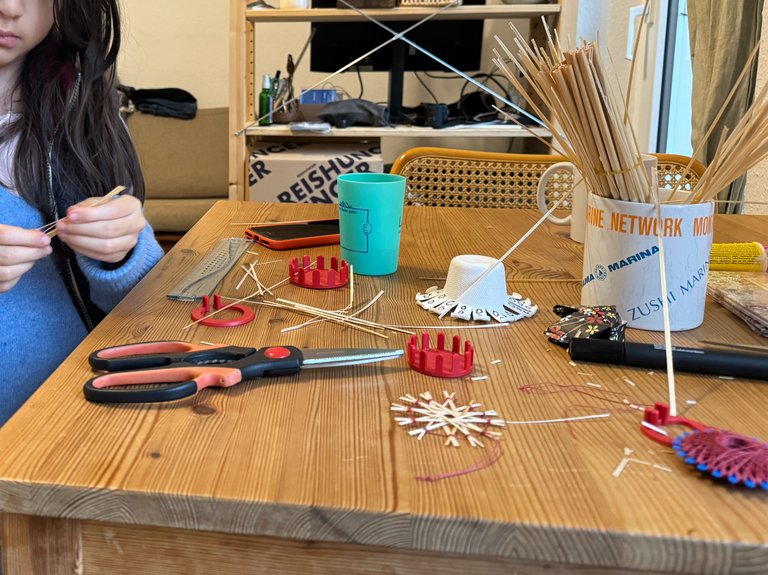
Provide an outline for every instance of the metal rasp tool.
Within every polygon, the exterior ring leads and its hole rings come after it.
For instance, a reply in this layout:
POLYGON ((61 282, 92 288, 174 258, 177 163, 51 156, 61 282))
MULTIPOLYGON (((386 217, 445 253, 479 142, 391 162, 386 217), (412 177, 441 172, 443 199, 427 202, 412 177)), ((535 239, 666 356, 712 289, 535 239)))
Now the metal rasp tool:
POLYGON ((201 300, 203 296, 211 295, 217 286, 247 249, 254 245, 251 240, 243 238, 225 238, 218 241, 196 266, 186 275, 180 281, 166 296, 168 299, 180 301, 196 301, 201 300))

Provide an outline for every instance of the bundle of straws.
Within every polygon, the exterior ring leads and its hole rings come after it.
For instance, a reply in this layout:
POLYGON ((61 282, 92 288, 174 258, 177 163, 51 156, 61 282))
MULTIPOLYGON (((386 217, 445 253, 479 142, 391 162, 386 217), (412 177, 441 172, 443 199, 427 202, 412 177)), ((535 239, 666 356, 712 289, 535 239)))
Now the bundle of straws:
MULTIPOLYGON (((766 82, 757 94, 747 112, 732 130, 724 129, 714 156, 693 191, 690 202, 703 202, 713 200, 721 191, 768 157, 768 84, 766 82)), ((748 61, 745 71, 750 67, 748 61)))
POLYGON ((564 52, 555 32, 554 38, 547 27, 548 44, 544 49, 532 41, 530 46, 516 28, 511 25, 518 50, 517 56, 496 36, 497 41, 508 58, 503 58, 495 48, 493 61, 521 94, 552 134, 561 153, 578 168, 591 192, 604 197, 628 201, 647 202, 651 199, 651 183, 642 163, 642 158, 629 123, 624 121, 625 115, 623 102, 606 78, 595 43, 583 43, 579 49, 564 52), (536 100, 536 96, 551 114, 545 115, 536 100), (527 89, 518 77, 518 70, 528 85, 527 89), (513 63, 517 70, 510 68, 508 61, 513 63))
MULTIPOLYGON (((643 167, 642 158, 627 114, 625 101, 619 94, 615 83, 607 82, 596 44, 584 42, 579 49, 563 51, 556 32, 552 33, 545 23, 547 38, 546 47, 538 46, 533 39, 530 44, 511 23, 517 55, 496 36, 496 41, 506 55, 506 59, 495 48, 493 61, 518 91, 552 134, 557 150, 578 168, 591 192, 608 198, 651 203, 656 201, 656 184, 643 167), (549 109, 549 115, 543 114, 542 109, 549 109)), ((768 82, 756 96, 749 110, 732 130, 724 130, 715 155, 686 201, 696 203, 715 200, 717 194, 756 165, 768 157, 768 82)), ((695 157, 712 132, 751 65, 760 46, 756 46, 726 100, 693 155, 695 157)), ((685 171, 677 180, 676 187, 683 185, 694 161, 692 157, 685 171)), ((668 201, 675 201, 674 192, 668 201)))

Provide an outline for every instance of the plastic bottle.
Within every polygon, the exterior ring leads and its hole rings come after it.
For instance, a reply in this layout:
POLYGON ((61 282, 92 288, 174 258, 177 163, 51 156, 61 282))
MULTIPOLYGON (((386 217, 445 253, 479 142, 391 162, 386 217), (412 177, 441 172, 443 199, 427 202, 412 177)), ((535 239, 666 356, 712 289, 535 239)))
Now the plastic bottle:
POLYGON ((760 242, 736 242, 734 243, 716 243, 712 244, 709 268, 710 270, 727 271, 748 271, 765 272, 768 267, 768 259, 766 256, 766 248, 760 242))
POLYGON ((262 89, 258 98, 258 109, 259 125, 266 126, 271 125, 272 121, 273 101, 271 91, 271 82, 269 74, 264 74, 263 77, 262 89))

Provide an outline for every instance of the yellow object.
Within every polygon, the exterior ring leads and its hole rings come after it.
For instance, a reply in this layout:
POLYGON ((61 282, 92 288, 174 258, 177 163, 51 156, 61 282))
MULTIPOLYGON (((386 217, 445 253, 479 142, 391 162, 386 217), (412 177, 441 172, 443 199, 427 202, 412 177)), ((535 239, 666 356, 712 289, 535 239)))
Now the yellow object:
POLYGON ((725 271, 740 271, 765 272, 768 268, 768 260, 766 256, 766 250, 764 246, 758 242, 738 242, 734 243, 712 243, 709 267, 710 270, 725 271))
MULTIPOLYGON (((400 174, 407 177, 406 205, 537 209, 537 187, 542 174, 553 164, 567 160, 563 156, 544 154, 516 154, 429 147, 417 147, 406 151, 396 159, 390 173, 400 174)), ((685 173, 690 157, 667 154, 654 154, 658 159, 657 175, 659 188, 673 188, 685 173)), ((558 199, 562 193, 571 189, 574 183, 572 171, 564 170, 555 174, 548 180, 546 196, 548 205, 558 199)), ((690 190, 699 180, 704 170, 702 165, 695 161, 686 175, 681 190, 690 190)), ((571 209, 569 204, 563 208, 571 209)))

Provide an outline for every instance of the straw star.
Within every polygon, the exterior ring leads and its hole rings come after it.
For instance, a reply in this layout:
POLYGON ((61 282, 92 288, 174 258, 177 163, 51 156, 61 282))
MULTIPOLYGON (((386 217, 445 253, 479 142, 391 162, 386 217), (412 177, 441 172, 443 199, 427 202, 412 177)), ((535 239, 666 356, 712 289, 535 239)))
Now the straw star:
POLYGON ((393 403, 390 410, 397 413, 395 420, 401 427, 413 427, 407 432, 421 440, 426 434, 442 434, 446 435, 445 446, 459 447, 462 439, 474 447, 485 447, 479 438, 484 437, 498 439, 502 433, 491 428, 505 426, 505 421, 499 418, 498 413, 492 410, 479 410, 482 404, 472 401, 465 405, 455 405, 455 394, 443 391, 444 398, 442 402, 436 401, 429 392, 424 392, 417 398, 407 395, 400 398, 405 405, 393 403))

